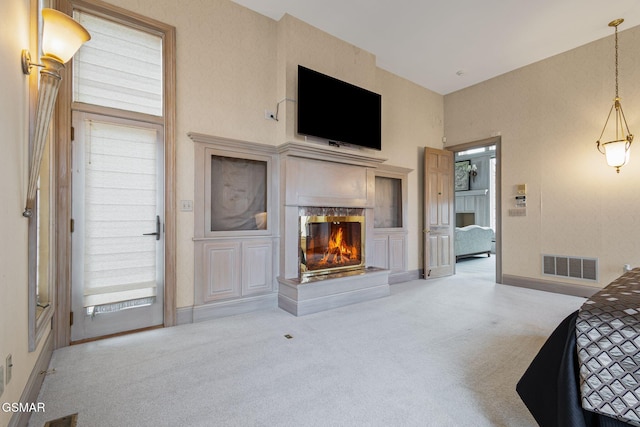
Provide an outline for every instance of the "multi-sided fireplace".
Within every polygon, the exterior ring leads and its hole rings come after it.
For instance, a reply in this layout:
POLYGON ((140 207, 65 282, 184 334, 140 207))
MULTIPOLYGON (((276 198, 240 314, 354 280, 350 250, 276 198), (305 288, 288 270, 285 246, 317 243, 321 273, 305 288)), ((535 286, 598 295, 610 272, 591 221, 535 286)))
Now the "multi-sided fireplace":
POLYGON ((300 232, 300 278, 350 270, 363 269, 365 264, 365 241, 364 210, 351 208, 329 208, 301 207, 299 216, 300 232))

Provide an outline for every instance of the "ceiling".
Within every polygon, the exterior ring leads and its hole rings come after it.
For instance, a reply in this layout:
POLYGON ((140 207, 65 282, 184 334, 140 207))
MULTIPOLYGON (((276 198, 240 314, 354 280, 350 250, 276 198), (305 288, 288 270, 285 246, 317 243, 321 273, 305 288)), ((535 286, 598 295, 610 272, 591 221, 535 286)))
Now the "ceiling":
POLYGON ((640 24, 640 0, 365 0, 233 0, 237 3, 278 21, 286 13, 375 55, 379 67, 443 95, 447 94, 521 67, 613 34, 615 30, 607 24, 618 17, 626 21, 618 27, 620 56, 637 51, 637 47, 625 46, 622 31, 640 24))

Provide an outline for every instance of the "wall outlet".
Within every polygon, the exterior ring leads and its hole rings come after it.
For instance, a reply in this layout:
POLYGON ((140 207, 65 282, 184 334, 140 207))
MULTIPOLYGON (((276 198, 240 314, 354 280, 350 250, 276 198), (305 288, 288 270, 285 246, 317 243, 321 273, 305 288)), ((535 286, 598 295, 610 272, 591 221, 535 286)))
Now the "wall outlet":
POLYGON ((12 360, 12 356, 10 353, 6 358, 6 384, 10 384, 9 383, 12 377, 12 366, 13 368, 12 360))

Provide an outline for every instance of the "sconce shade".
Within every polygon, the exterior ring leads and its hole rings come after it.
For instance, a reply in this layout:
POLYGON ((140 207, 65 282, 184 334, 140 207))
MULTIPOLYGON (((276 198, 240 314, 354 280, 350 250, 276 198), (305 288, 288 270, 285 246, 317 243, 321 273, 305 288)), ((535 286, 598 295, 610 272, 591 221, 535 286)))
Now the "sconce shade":
POLYGON ((69 61, 84 42, 90 40, 90 35, 84 27, 67 15, 54 9, 46 8, 42 10, 43 24, 42 48, 44 56, 50 56, 58 60, 63 64, 69 61))

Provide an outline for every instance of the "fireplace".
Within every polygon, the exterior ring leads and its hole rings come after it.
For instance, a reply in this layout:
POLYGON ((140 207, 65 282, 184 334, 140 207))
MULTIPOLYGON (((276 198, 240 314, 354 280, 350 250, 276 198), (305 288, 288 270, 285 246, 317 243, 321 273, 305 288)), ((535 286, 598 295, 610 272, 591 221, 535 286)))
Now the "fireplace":
POLYGON ((369 255, 375 251, 373 234, 375 199, 375 170, 384 160, 356 151, 332 147, 324 147, 309 143, 291 142, 279 147, 280 179, 280 242, 278 288, 278 306, 294 315, 299 316, 339 307, 389 295, 389 271, 373 266, 369 255))
POLYGON ((363 269, 365 265, 364 249, 365 243, 364 209, 352 208, 333 208, 301 207, 299 217, 300 277, 304 278, 313 276, 353 270, 363 269))

